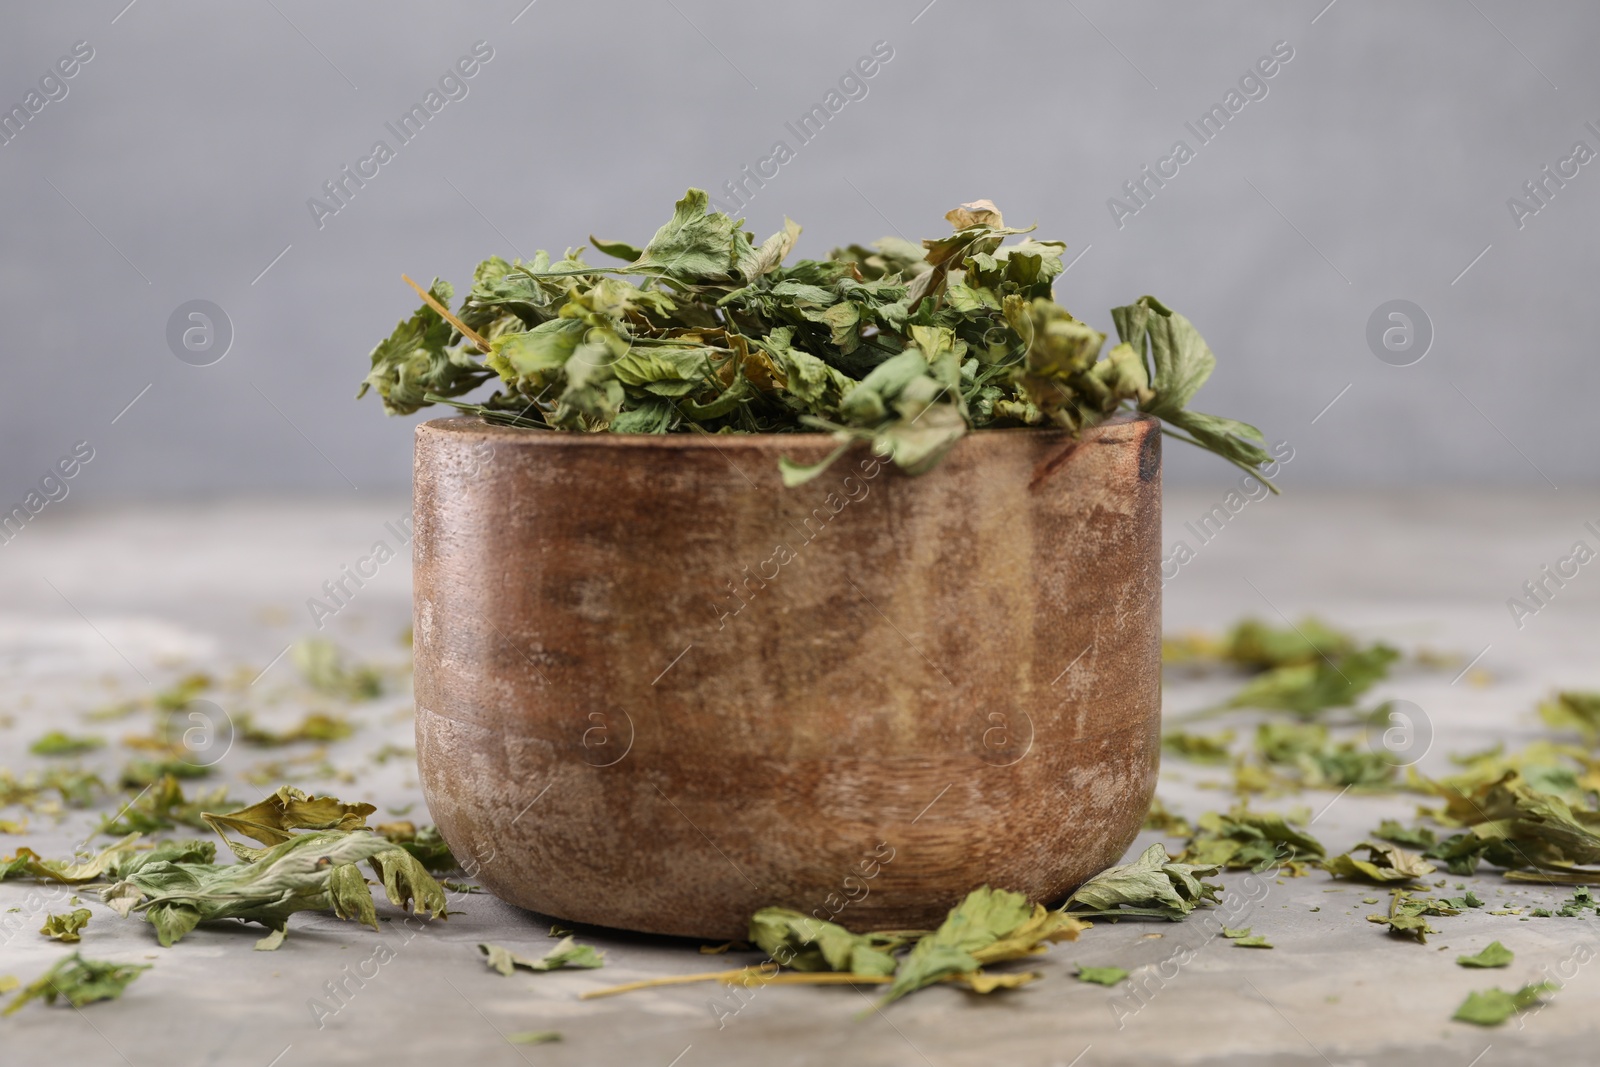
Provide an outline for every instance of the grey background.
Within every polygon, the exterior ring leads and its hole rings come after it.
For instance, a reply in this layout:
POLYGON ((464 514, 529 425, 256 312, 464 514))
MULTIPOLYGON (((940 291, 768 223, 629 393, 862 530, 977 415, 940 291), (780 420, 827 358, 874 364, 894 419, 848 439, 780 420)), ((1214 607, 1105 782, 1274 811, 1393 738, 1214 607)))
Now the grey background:
MULTIPOLYGON (((372 345, 417 304, 398 274, 466 281, 481 257, 584 244, 589 233, 643 242, 690 184, 718 190, 782 138, 798 151, 745 212, 760 237, 791 216, 805 225, 799 256, 896 231, 913 238, 942 234, 948 207, 981 196, 1083 255, 1056 287, 1059 300, 1108 332, 1108 308, 1151 291, 1195 320, 1221 359, 1196 407, 1253 421, 1297 449, 1286 486, 1494 484, 1542 489, 1595 480, 1587 398, 1599 384, 1590 314, 1600 164, 1587 167, 1519 232, 1505 204, 1530 179, 1600 124, 1599 9, 1584 3, 1326 1, 1186 4, 897 2, 789 5, 683 0, 406 5, 268 0, 234 4, 107 0, 91 4, 15 6, 0 17, 0 100, 8 110, 79 39, 96 55, 0 154, 0 359, 0 501, 9 509, 76 440, 89 439, 97 455, 71 484, 76 500, 280 491, 387 492, 408 484, 410 424, 351 399, 372 345), (495 51, 468 87, 320 230, 305 202, 358 157, 478 39, 495 51), (1428 357, 1408 368, 1380 363, 1365 342, 1368 314, 1395 297, 1420 303, 1437 333, 1428 357), (233 320, 232 350, 209 368, 181 363, 166 345, 167 317, 189 299, 215 300, 233 320), (1281 39, 1295 55, 1215 141, 1201 148, 1185 129, 1281 39), (812 143, 800 147, 785 129, 880 39, 895 55, 812 143), (1197 157, 1119 231, 1105 202, 1182 137, 1197 157)), ((1231 480, 1230 467, 1176 445, 1168 450, 1169 482, 1202 486, 1231 480)))

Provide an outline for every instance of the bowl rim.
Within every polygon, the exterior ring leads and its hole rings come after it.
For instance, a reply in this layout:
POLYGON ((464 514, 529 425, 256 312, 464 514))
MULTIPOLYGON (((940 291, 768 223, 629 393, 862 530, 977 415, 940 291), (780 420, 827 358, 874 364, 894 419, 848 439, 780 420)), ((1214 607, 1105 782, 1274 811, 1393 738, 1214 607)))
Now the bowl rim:
MULTIPOLYGON (((536 429, 492 424, 475 415, 460 415, 426 420, 416 425, 413 436, 420 441, 424 435, 488 437, 521 447, 552 448, 584 446, 619 449, 636 448, 664 450, 693 449, 757 449, 768 451, 833 445, 834 434, 824 431, 807 432, 715 434, 703 433, 630 434, 536 429)), ((960 447, 969 441, 1028 438, 1040 440, 1090 440, 1122 427, 1154 423, 1159 428, 1160 420, 1148 413, 1124 411, 1075 433, 1062 427, 1010 427, 969 430, 953 447, 960 447)))

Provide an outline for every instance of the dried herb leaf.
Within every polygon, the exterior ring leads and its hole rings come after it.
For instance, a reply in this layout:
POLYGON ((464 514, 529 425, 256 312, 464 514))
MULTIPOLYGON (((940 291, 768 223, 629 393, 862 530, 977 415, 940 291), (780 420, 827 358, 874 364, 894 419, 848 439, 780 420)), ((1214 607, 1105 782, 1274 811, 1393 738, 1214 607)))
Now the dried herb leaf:
POLYGON ((1407 828, 1396 820, 1386 819, 1380 825, 1370 836, 1425 852, 1438 844, 1437 833, 1426 827, 1407 828))
MULTIPOLYGON (((919 939, 900 962, 883 1005, 928 985, 954 976, 972 976, 987 964, 1022 958, 1042 952, 1048 943, 1074 939, 1086 925, 1064 912, 1029 903, 1021 893, 983 887, 973 891, 951 911, 939 928, 919 939)), ((970 985, 976 992, 1012 987, 998 980, 984 980, 970 985)))
POLYGON ((1118 967, 1086 967, 1079 965, 1074 976, 1083 982, 1098 984, 1105 986, 1113 986, 1125 980, 1128 976, 1128 971, 1118 967))
POLYGON ((203 813, 202 819, 218 833, 240 859, 252 862, 265 851, 241 844, 228 837, 229 830, 268 846, 278 845, 290 839, 298 830, 332 830, 351 831, 366 828, 366 817, 376 812, 376 806, 366 803, 346 804, 334 798, 309 795, 291 786, 283 786, 272 795, 244 809, 225 814, 203 813))
POLYGON ((1460 955, 1455 959, 1459 966, 1474 968, 1497 968, 1507 966, 1514 960, 1514 953, 1496 940, 1474 955, 1460 955))
POLYGON ((1252 679, 1223 706, 1230 708, 1251 707, 1309 715, 1329 709, 1354 705, 1374 684, 1387 677, 1390 665, 1400 656, 1396 649, 1381 643, 1334 658, 1319 658, 1316 662, 1294 664, 1272 668, 1252 679))
POLYGON ((382 694, 382 680, 377 671, 367 666, 347 667, 337 646, 325 638, 313 637, 296 642, 290 650, 290 657, 306 682, 315 689, 330 695, 352 700, 372 699, 382 694))
POLYGON ((1319 861, 1326 855, 1323 845, 1308 832, 1298 829, 1281 814, 1251 811, 1241 806, 1226 814, 1213 812, 1202 815, 1195 823, 1196 832, 1178 857, 1185 862, 1211 865, 1217 868, 1253 870, 1258 873, 1276 867, 1284 868, 1289 874, 1302 874, 1306 864, 1319 861))
POLYGON ((1229 762, 1231 755, 1231 748, 1234 737, 1233 730, 1214 735, 1205 735, 1182 731, 1170 731, 1162 735, 1162 751, 1196 762, 1220 764, 1229 762))
POLYGON ((42 997, 48 1003, 53 1004, 59 995, 76 1009, 94 1002, 119 998, 128 985, 151 966, 85 959, 75 952, 58 962, 41 977, 21 989, 1 1015, 13 1014, 31 1001, 42 997))
POLYGON ((1591 744, 1600 738, 1600 691, 1558 691, 1539 706, 1539 713, 1546 723, 1558 729, 1571 729, 1582 733, 1591 744))
POLYGON ((425 826, 420 829, 408 821, 380 824, 374 827, 375 832, 388 839, 413 856, 430 872, 446 872, 456 870, 460 866, 435 826, 425 826))
POLYGON ((1201 881, 1202 876, 1215 874, 1219 868, 1213 864, 1193 864, 1177 862, 1169 857, 1164 846, 1158 843, 1150 846, 1132 863, 1111 867, 1085 882, 1069 896, 1062 910, 1081 917, 1148 917, 1178 921, 1200 904, 1216 900, 1222 887, 1201 881))
POLYGON ((1257 725, 1255 747, 1264 762, 1276 768, 1293 771, 1297 784, 1312 788, 1351 788, 1358 791, 1382 790, 1390 788, 1395 776, 1395 767, 1385 752, 1375 751, 1350 741, 1335 742, 1330 739, 1328 728, 1320 723, 1268 722, 1257 725))
POLYGON ((140 913, 154 926, 162 947, 169 947, 202 922, 230 919, 258 922, 273 929, 282 928, 291 914, 305 910, 325 910, 331 907, 330 884, 335 871, 342 865, 352 865, 394 847, 371 833, 334 831, 300 834, 260 854, 255 859, 227 866, 167 861, 146 864, 122 873, 122 881, 103 891, 103 900, 140 913))
POLYGON ((30 744, 29 750, 32 754, 42 756, 61 756, 78 755, 101 748, 105 743, 103 738, 91 736, 79 736, 69 735, 58 729, 42 735, 30 744))
POLYGON ((274 731, 258 725, 249 713, 241 713, 235 720, 235 736, 245 743, 261 747, 277 747, 300 742, 330 743, 345 739, 354 733, 355 727, 348 719, 321 712, 310 712, 298 723, 285 731, 274 731))
MULTIPOLYGON (((174 829, 178 824, 203 829, 207 826, 201 812, 228 804, 226 785, 188 799, 177 777, 170 773, 164 773, 154 780, 143 784, 138 795, 130 802, 120 807, 114 818, 108 817, 97 831, 102 834, 153 833, 174 829)), ((126 768, 123 781, 127 782, 126 768)))
POLYGON ((1561 985, 1553 982, 1542 982, 1526 985, 1514 992, 1508 993, 1497 988, 1471 993, 1451 1018, 1483 1026, 1499 1026, 1513 1015, 1523 1011, 1537 1003, 1544 995, 1558 991, 1561 985))
POLYGON ((87 909, 79 908, 67 914, 48 914, 44 924, 40 929, 40 933, 49 938, 68 943, 81 941, 80 931, 87 925, 93 914, 87 909))
POLYGON ((1143 823, 1143 829, 1156 830, 1173 837, 1188 837, 1193 835, 1193 828, 1185 818, 1169 810, 1158 796, 1153 796, 1150 807, 1143 823))
POLYGON ((561 1041, 563 1037, 559 1031, 522 1031, 509 1033, 504 1036, 508 1043, 517 1045, 530 1044, 540 1044, 561 1041))
POLYGON ((1446 799, 1445 816, 1468 830, 1436 845, 1428 855, 1444 860, 1453 873, 1471 874, 1480 862, 1513 869, 1507 876, 1517 880, 1577 884, 1600 883, 1600 871, 1591 869, 1600 864, 1600 811, 1585 807, 1575 807, 1559 796, 1531 788, 1516 771, 1507 771, 1500 779, 1471 789, 1437 782, 1431 785, 1446 799))
POLYGON ((787 908, 769 907, 756 912, 749 922, 749 939, 781 966, 809 972, 824 971, 848 972, 865 975, 890 975, 896 971, 896 961, 890 951, 905 942, 905 938, 887 939, 873 935, 856 935, 841 926, 787 908))
POLYGON ((477 948, 487 957, 487 966, 503 975, 510 976, 516 967, 538 972, 545 972, 566 967, 593 969, 604 966, 603 955, 591 946, 577 944, 572 936, 567 936, 542 956, 536 959, 519 956, 509 949, 497 945, 480 943, 477 948))
POLYGON ((44 859, 28 848, 18 848, 14 856, 5 861, 0 861, 0 879, 30 875, 42 881, 70 884, 79 884, 96 881, 121 859, 132 852, 141 835, 137 833, 130 833, 92 856, 77 862, 69 862, 44 859))
POLYGON ((1437 932, 1427 921, 1428 916, 1455 916, 1461 911, 1449 901, 1414 897, 1403 891, 1395 890, 1391 898, 1390 909, 1386 915, 1367 915, 1368 922, 1386 925, 1392 934, 1425 943, 1427 934, 1437 932))
POLYGON ((1325 860, 1323 868, 1335 876, 1381 884, 1412 881, 1433 873, 1437 868, 1417 854, 1408 852, 1395 845, 1379 842, 1364 841, 1356 845, 1350 852, 1325 860), (1368 850, 1367 860, 1356 859, 1352 853, 1361 849, 1368 850))

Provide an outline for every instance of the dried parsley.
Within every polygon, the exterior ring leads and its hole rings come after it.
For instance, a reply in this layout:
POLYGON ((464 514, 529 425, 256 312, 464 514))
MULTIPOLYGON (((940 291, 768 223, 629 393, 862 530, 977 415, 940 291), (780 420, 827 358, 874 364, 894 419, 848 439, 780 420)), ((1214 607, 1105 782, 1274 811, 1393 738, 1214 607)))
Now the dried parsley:
MULTIPOLYGON (((381 674, 373 667, 366 665, 348 666, 334 643, 324 638, 305 638, 294 644, 290 652, 290 658, 308 685, 325 694, 351 700, 369 700, 380 696, 383 690, 381 674)), ((338 740, 348 735, 348 728, 337 737, 324 737, 312 738, 318 740, 338 740)))
POLYGON ((951 911, 940 927, 918 940, 898 965, 883 1005, 940 980, 959 980, 977 993, 1015 987, 1039 977, 1035 974, 987 975, 980 969, 985 965, 1028 957, 1043 951, 1047 943, 1075 939, 1085 925, 1063 911, 1052 911, 1039 904, 1030 904, 1022 894, 983 887, 971 893, 951 911))
POLYGON ((1231 746, 1234 739, 1234 731, 1226 731, 1213 735, 1208 735, 1176 730, 1162 734, 1162 747, 1164 752, 1195 762, 1218 764, 1227 763, 1231 756, 1231 746))
POLYGON ((1539 706, 1539 713, 1546 723, 1558 729, 1572 729, 1582 733, 1587 741, 1592 744, 1600 738, 1600 692, 1588 691, 1559 691, 1539 706))
POLYGON ((1138 917, 1180 920, 1199 905, 1216 901, 1222 887, 1201 880, 1203 876, 1216 874, 1219 866, 1214 863, 1184 863, 1171 860, 1162 844, 1150 845, 1133 863, 1110 867, 1076 888, 1061 909, 1079 917, 1138 917))
POLYGON ((538 1044, 561 1041, 563 1036, 557 1031, 521 1031, 505 1034, 505 1040, 510 1044, 538 1044))
POLYGON ((1098 984, 1109 987, 1119 984, 1127 978, 1129 974, 1127 970, 1117 967, 1086 967, 1078 965, 1074 975, 1081 982, 1098 984))
POLYGON ((1071 914, 1028 902, 1021 893, 982 887, 969 893, 934 931, 886 931, 856 935, 839 926, 783 908, 764 908, 751 919, 750 939, 769 953, 768 961, 754 966, 643 980, 583 993, 582 1000, 648 988, 705 981, 750 987, 777 984, 835 985, 890 985, 884 1004, 934 983, 954 983, 980 995, 1019 987, 1041 977, 1037 972, 990 973, 984 966, 1043 953, 1049 943, 1073 939, 1089 925, 1071 914), (910 950, 896 957, 909 944, 910 950))
POLYGON ((21 989, 1 1014, 13 1014, 31 1001, 42 997, 48 1003, 53 1004, 59 995, 76 1009, 94 1002, 119 998, 128 985, 151 966, 85 959, 75 952, 61 960, 38 979, 21 989))
POLYGON ((1496 968, 1508 966, 1514 960, 1514 953, 1497 941, 1493 941, 1476 955, 1459 955, 1456 959, 1457 965, 1473 968, 1496 968))
MULTIPOLYGON (((726 213, 709 212, 706 192, 691 188, 646 246, 591 239, 600 253, 626 261, 622 266, 591 266, 577 249, 556 260, 542 250, 527 262, 490 258, 475 269, 472 288, 452 313, 453 287, 437 279, 423 294, 425 304, 374 349, 360 395, 373 388, 393 415, 444 402, 502 424, 529 428, 641 434, 828 431, 843 446, 860 439, 913 475, 929 469, 970 429, 1050 425, 1076 432, 1127 409, 1162 418, 1170 434, 1210 450, 1253 473, 1268 459, 1261 432, 1249 424, 1190 411, 1186 406, 1214 368, 1215 357, 1189 321, 1148 295, 1110 314, 1121 342, 1100 356, 1107 336, 1072 316, 1051 296, 1065 244, 1023 237, 988 200, 965 205, 945 215, 954 232, 916 245, 895 237, 783 266, 801 231, 792 221, 760 244, 726 213), (498 390, 478 404, 455 400, 492 383, 498 390)), ((784 463, 785 482, 796 485, 819 473, 831 459, 809 468, 784 463)))
POLYGON ((394 906, 439 918, 446 912, 444 891, 416 858, 394 843, 367 830, 364 819, 376 809, 370 804, 347 804, 334 798, 309 796, 287 786, 276 793, 248 808, 225 814, 202 813, 202 819, 221 836, 240 862, 230 865, 215 864, 215 845, 199 842, 163 842, 147 853, 133 850, 139 834, 132 834, 85 862, 71 865, 55 864, 26 855, 28 873, 58 881, 111 880, 100 897, 124 917, 136 911, 152 924, 163 947, 173 945, 200 923, 228 919, 259 923, 271 931, 255 947, 269 951, 282 943, 289 915, 302 910, 332 910, 339 918, 356 920, 377 929, 377 918, 371 890, 356 864, 368 863, 394 906), (238 836, 258 843, 261 847, 244 843, 238 836))
POLYGON ((1521 1012, 1539 1002, 1544 995, 1558 991, 1561 985, 1553 982, 1542 982, 1526 985, 1511 994, 1497 988, 1471 993, 1451 1018, 1483 1026, 1499 1026, 1513 1015, 1521 1012))
POLYGON ((567 936, 539 958, 529 958, 517 955, 503 946, 479 943, 478 948, 487 958, 488 966, 502 975, 510 976, 517 967, 537 972, 547 972, 565 967, 582 968, 599 968, 604 966, 603 955, 592 946, 577 944, 572 936, 567 936))
POLYGON ((80 931, 87 925, 92 916, 91 912, 84 908, 78 908, 71 912, 64 914, 47 914, 44 925, 40 929, 40 933, 49 938, 68 943, 81 941, 80 931))
POLYGON ((30 743, 29 750, 32 754, 42 756, 63 756, 78 755, 101 748, 105 743, 102 738, 94 736, 79 736, 71 735, 59 730, 54 730, 43 735, 30 743))
POLYGON ((896 962, 890 951, 906 943, 906 938, 854 934, 843 927, 788 908, 768 907, 756 912, 749 924, 749 939, 779 965, 807 972, 836 971, 868 975, 889 975, 895 972, 896 962))
POLYGON ((1321 861, 1326 854, 1324 846, 1307 831, 1297 828, 1283 815, 1266 812, 1252 812, 1242 805, 1225 814, 1214 812, 1203 814, 1195 823, 1195 831, 1179 858, 1190 863, 1209 864, 1219 868, 1251 870, 1258 873, 1274 868, 1283 868, 1286 873, 1297 876, 1304 873, 1306 864, 1321 861))
POLYGON ((1363 841, 1357 844, 1351 851, 1324 861, 1322 865, 1331 875, 1379 884, 1414 881, 1436 871, 1436 867, 1417 854, 1408 852, 1395 845, 1378 842, 1363 841), (1356 859, 1353 852, 1364 848, 1368 854, 1367 860, 1356 859))
POLYGON ((235 719, 235 736, 244 743, 261 747, 279 747, 300 742, 332 743, 350 737, 356 728, 347 718, 320 712, 310 712, 296 725, 285 731, 275 731, 257 725, 250 713, 241 713, 235 719))
POLYGON ((1445 814, 1456 824, 1467 827, 1467 832, 1452 836, 1429 850, 1428 856, 1444 860, 1453 874, 1471 874, 1481 861, 1507 869, 1506 878, 1519 881, 1581 885, 1600 884, 1600 836, 1593 827, 1600 823, 1600 810, 1534 789, 1516 771, 1510 770, 1493 782, 1469 788, 1434 782, 1434 787, 1446 800, 1445 814))
POLYGON ((1368 915, 1367 921, 1387 926, 1391 934, 1425 943, 1427 933, 1438 933, 1426 920, 1431 916, 1453 916, 1459 914, 1461 910, 1448 901, 1414 897, 1401 890, 1397 890, 1392 894, 1389 912, 1385 915, 1368 915))

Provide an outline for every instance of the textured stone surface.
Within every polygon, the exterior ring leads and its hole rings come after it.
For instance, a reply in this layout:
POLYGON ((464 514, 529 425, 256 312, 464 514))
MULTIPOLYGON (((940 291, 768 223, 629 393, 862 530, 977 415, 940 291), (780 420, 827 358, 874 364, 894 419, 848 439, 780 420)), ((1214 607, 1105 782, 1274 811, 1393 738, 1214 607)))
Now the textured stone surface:
POLYGON ((1155 782, 1159 720, 1159 431, 1153 419, 1123 417, 1075 439, 1056 431, 996 432, 965 437, 933 473, 910 479, 860 448, 807 486, 785 491, 778 478, 779 455, 812 462, 833 447, 826 437, 640 438, 530 434, 460 419, 425 423, 417 433, 415 576, 419 764, 428 806, 457 853, 483 857, 482 881, 505 900, 566 919, 653 933, 739 938, 753 910, 776 903, 866 929, 928 927, 967 891, 988 882, 1052 900, 1120 857, 1135 835, 1155 782))

